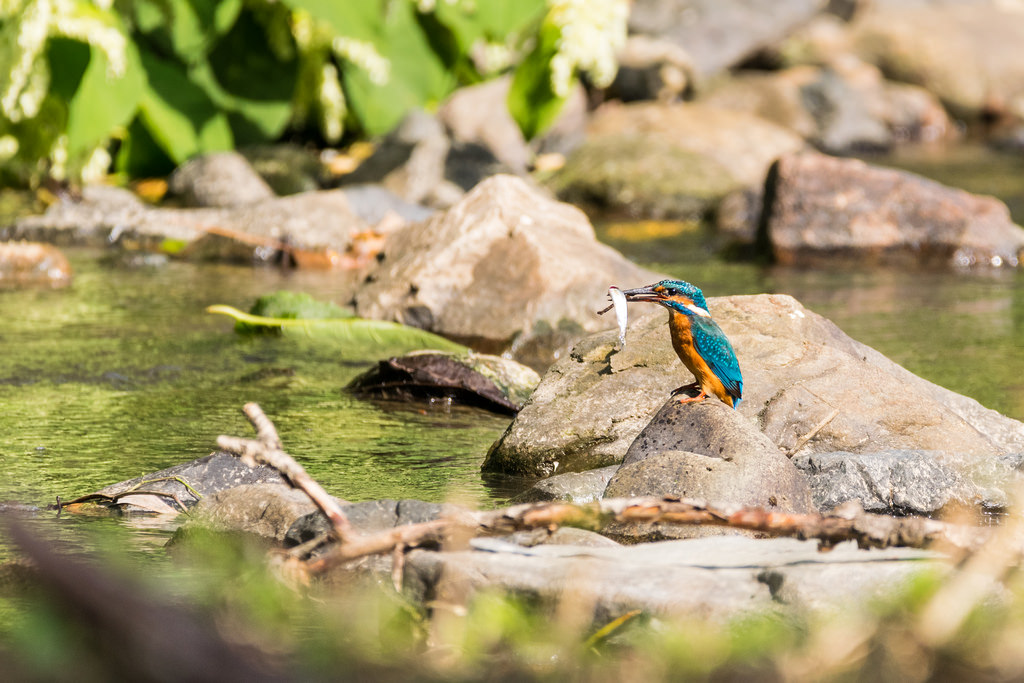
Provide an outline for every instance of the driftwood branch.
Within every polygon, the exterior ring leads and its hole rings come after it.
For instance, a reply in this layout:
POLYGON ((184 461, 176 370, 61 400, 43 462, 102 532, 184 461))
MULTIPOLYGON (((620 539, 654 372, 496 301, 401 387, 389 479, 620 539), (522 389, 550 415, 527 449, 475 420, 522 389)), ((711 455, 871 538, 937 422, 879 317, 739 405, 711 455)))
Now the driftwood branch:
POLYGON ((238 456, 248 465, 253 466, 264 464, 274 468, 294 487, 303 491, 328 519, 334 532, 340 541, 345 542, 354 534, 347 517, 336 500, 327 493, 305 470, 297 461, 281 449, 281 442, 271 421, 255 403, 248 403, 244 407, 243 411, 258 433, 260 440, 243 439, 235 437, 223 436, 218 437, 217 443, 220 448, 238 456))
POLYGON ((697 500, 650 497, 606 499, 587 504, 558 502, 530 503, 492 511, 461 510, 428 522, 399 526, 379 533, 361 534, 354 531, 340 507, 289 454, 282 451, 276 429, 255 403, 245 405, 245 413, 260 435, 260 441, 221 436, 217 444, 251 464, 266 464, 280 471, 294 486, 304 491, 328 518, 340 542, 304 565, 306 571, 314 575, 349 561, 373 554, 396 553, 425 544, 442 542, 459 533, 464 537, 563 526, 601 529, 613 523, 644 523, 717 526, 759 532, 769 535, 818 541, 824 551, 844 541, 855 541, 861 548, 910 547, 976 552, 992 535, 991 529, 951 524, 927 518, 887 516, 867 513, 855 503, 826 514, 781 512, 740 506, 713 504, 697 500))

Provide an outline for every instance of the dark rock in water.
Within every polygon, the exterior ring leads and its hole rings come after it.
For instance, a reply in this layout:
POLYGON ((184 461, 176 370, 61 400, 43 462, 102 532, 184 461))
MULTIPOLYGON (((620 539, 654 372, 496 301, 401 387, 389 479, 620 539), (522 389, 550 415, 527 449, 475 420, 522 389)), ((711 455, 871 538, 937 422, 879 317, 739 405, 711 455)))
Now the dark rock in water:
POLYGON ((567 597, 593 607, 595 624, 604 624, 634 608, 653 615, 731 621, 744 614, 774 612, 785 609, 838 609, 847 604, 882 598, 898 590, 922 571, 945 571, 949 565, 933 553, 907 549, 859 550, 852 544, 842 544, 826 554, 819 552, 815 542, 790 539, 755 539, 731 536, 611 547, 590 547, 548 545, 526 548, 496 539, 476 539, 475 550, 451 552, 413 551, 407 555, 404 576, 405 591, 412 599, 459 605, 478 590, 499 590, 557 605, 567 597))
MULTIPOLYGON (((1024 451, 1024 425, 919 377, 843 333, 834 324, 785 295, 759 295, 709 299, 710 310, 732 342, 744 374, 744 398, 737 413, 753 421, 776 446, 788 453, 867 452, 889 449, 937 450, 964 455, 977 464, 1006 453, 1024 451)), ((625 348, 619 349, 615 330, 589 336, 550 368, 525 406, 486 457, 485 470, 535 477, 605 466, 620 462, 642 429, 646 427, 673 389, 691 379, 671 347, 664 311, 653 310, 631 321, 625 348)), ((638 286, 645 281, 618 281, 623 286, 638 286)))
POLYGON ((618 469, 617 464, 605 467, 581 472, 570 472, 559 474, 540 480, 528 489, 515 497, 512 502, 519 503, 549 501, 567 501, 575 503, 591 502, 601 498, 609 481, 618 469))
POLYGON ((206 154, 195 157, 178 167, 169 179, 169 192, 181 197, 188 206, 199 207, 230 207, 256 203, 273 198, 276 194, 242 155, 233 151, 225 151, 206 154))
POLYGON ((614 250, 598 242, 586 216, 575 207, 553 201, 521 179, 511 176, 496 176, 481 183, 456 205, 425 222, 401 229, 388 239, 382 258, 354 299, 359 316, 418 324, 438 334, 472 343, 474 347, 491 353, 509 349, 514 357, 523 360, 532 340, 543 342, 549 360, 554 351, 575 341, 587 331, 605 326, 594 313, 595 302, 602 301, 611 282, 655 281, 657 277, 631 263, 614 250))
POLYGON ((769 3, 750 2, 746 0, 688 0, 684 2, 665 2, 661 0, 638 0, 632 4, 629 20, 630 33, 652 36, 671 41, 686 50, 692 62, 694 74, 701 82, 730 67, 735 66, 758 51, 778 43, 791 32, 809 20, 828 4, 823 0, 779 0, 769 3))
POLYGON ((1024 230, 1012 222, 1006 205, 991 197, 978 196, 905 172, 872 166, 860 161, 807 153, 781 157, 774 167, 766 188, 765 235, 774 256, 780 263, 805 265, 846 260, 861 262, 922 265, 971 266, 1018 266, 1024 249, 1024 230))
POLYGON ((415 353, 380 361, 376 367, 356 377, 347 387, 360 394, 402 398, 406 400, 427 397, 450 397, 467 404, 502 413, 515 414, 541 379, 534 370, 513 361, 490 355, 431 352, 415 353))
POLYGON ((934 514, 949 505, 978 506, 985 508, 1002 508, 1008 504, 1013 487, 1020 479, 1021 454, 1010 454, 982 463, 973 463, 943 452, 915 450, 888 450, 862 453, 837 452, 802 455, 793 458, 794 463, 809 479, 815 506, 824 512, 851 500, 859 500, 862 507, 867 511, 891 514, 934 514))
MULTIPOLYGON (((714 400, 682 405, 676 398, 670 398, 631 445, 619 469, 609 482, 603 497, 668 496, 726 502, 761 508, 795 512, 808 512, 814 509, 806 477, 796 469, 786 456, 751 421, 734 410, 714 400)), ((605 531, 615 538, 652 540, 664 537, 682 538, 722 533, 721 529, 696 527, 661 527, 655 524, 619 524, 605 531)))
MULTIPOLYGON (((202 498, 224 490, 247 484, 269 483, 284 484, 284 480, 274 469, 264 466, 250 468, 232 455, 219 451, 197 460, 108 486, 92 494, 101 502, 105 499, 128 510, 138 508, 132 502, 134 496, 152 495, 177 512, 177 501, 190 509, 202 498)), ((147 509, 151 509, 146 499, 136 499, 147 509)))
POLYGON ((20 242, 0 242, 0 290, 27 287, 61 288, 71 284, 72 274, 70 263, 61 251, 52 245, 20 242))

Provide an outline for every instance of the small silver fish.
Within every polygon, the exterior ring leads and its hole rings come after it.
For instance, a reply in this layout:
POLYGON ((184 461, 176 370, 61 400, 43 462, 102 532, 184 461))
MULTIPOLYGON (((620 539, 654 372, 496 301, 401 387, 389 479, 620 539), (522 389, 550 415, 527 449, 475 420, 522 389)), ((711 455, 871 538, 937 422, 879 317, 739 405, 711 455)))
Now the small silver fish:
POLYGON ((627 312, 627 301, 625 296, 619 288, 615 286, 610 286, 608 292, 615 310, 619 331, 619 337, 620 347, 624 347, 626 342, 627 312))

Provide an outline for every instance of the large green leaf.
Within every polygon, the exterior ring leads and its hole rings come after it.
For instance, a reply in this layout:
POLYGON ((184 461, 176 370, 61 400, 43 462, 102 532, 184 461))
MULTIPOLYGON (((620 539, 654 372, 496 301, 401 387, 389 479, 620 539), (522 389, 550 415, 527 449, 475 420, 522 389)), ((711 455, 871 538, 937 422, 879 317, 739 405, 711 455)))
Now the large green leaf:
MULTIPOLYGON (((366 41, 377 42, 384 33, 383 26, 387 0, 287 0, 289 5, 296 9, 306 10, 314 18, 324 21, 332 27, 337 34, 366 41)), ((409 4, 406 2, 389 4, 409 4)))
POLYGON ((183 63, 191 64, 204 58, 220 36, 226 33, 235 22, 242 7, 242 0, 220 0, 213 2, 206 0, 132 0, 120 4, 124 5, 122 10, 134 19, 134 23, 140 34, 145 35, 145 42, 165 54, 175 54, 183 63))
POLYGON ((454 77, 446 68, 440 56, 435 52, 416 17, 414 6, 410 3, 395 3, 387 14, 381 42, 377 44, 378 50, 391 63, 390 76, 386 84, 373 83, 366 72, 357 66, 347 63, 342 65, 343 80, 350 104, 365 132, 371 135, 384 134, 396 126, 410 109, 435 104, 455 87, 454 77))
POLYGON ((318 319, 269 318, 248 314, 230 306, 215 305, 207 308, 206 312, 227 315, 250 326, 260 326, 280 329, 283 336, 309 340, 321 345, 335 345, 345 356, 361 358, 377 358, 386 355, 420 349, 463 352, 469 351, 466 347, 429 332, 392 322, 354 318, 318 319))
MULTIPOLYGON (((547 6, 545 0, 483 0, 476 3, 475 18, 486 35, 492 39, 502 39, 506 36, 523 30, 533 23, 541 18, 547 6)), ((438 7, 446 3, 440 2, 438 7)))
POLYGON ((184 68, 173 62, 163 60, 144 51, 141 56, 148 80, 140 101, 141 120, 152 137, 162 149, 178 165, 197 153, 231 149, 235 145, 226 114, 218 108, 205 91, 193 82, 184 68))
POLYGON ((559 96, 552 90, 550 61, 557 52, 557 43, 560 36, 559 29, 546 21, 542 26, 534 48, 516 69, 507 99, 509 111, 527 139, 532 139, 548 128, 555 120, 565 102, 565 98, 559 96))

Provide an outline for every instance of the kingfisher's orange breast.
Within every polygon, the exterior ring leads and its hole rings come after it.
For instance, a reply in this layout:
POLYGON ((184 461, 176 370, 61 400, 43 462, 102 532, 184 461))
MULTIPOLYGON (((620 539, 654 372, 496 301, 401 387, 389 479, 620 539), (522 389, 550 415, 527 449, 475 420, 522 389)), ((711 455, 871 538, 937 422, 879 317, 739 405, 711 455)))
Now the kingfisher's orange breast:
POLYGON ((670 334, 674 350, 684 365, 693 375, 703 391, 716 396, 728 405, 734 405, 733 398, 727 391, 724 385, 697 351, 694 343, 689 316, 675 311, 670 311, 670 334))

